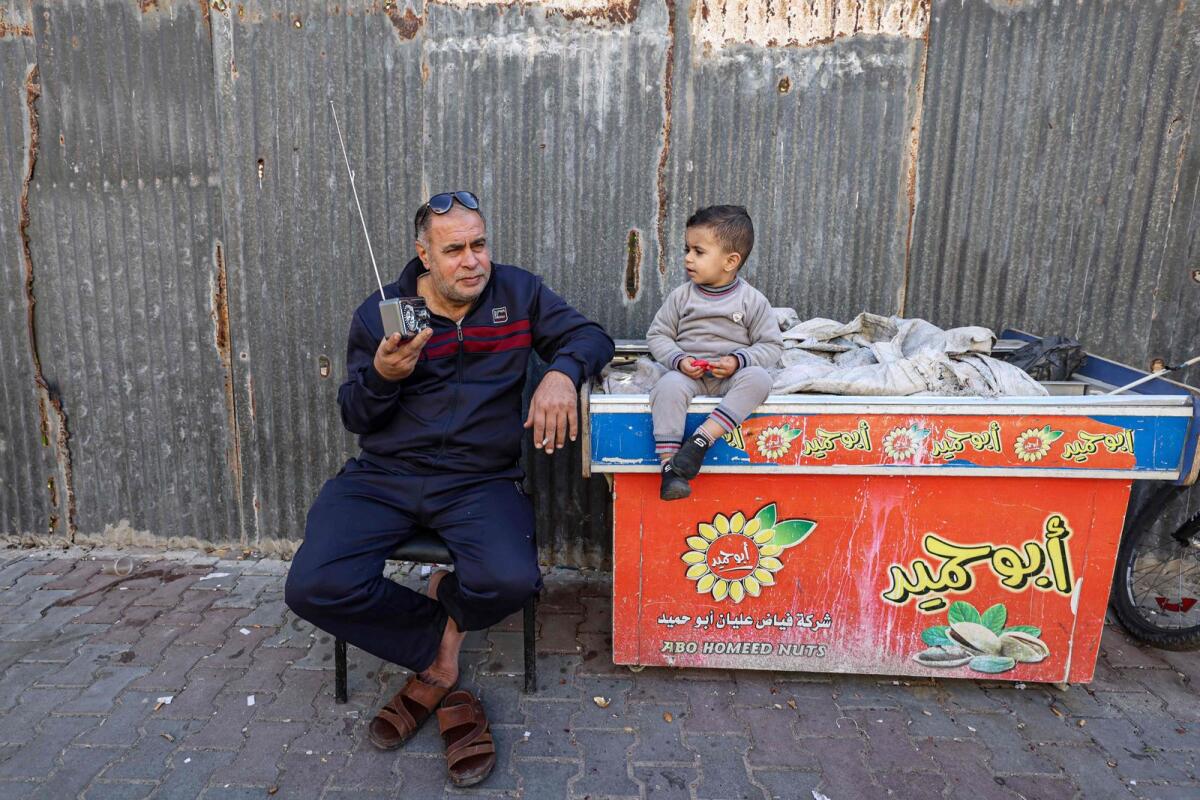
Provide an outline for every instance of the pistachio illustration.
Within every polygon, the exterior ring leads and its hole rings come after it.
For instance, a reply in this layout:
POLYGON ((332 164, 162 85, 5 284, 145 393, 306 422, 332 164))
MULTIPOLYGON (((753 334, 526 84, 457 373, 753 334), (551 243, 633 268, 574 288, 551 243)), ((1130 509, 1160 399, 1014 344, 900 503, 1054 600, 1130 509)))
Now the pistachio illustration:
POLYGON ((1000 654, 1011 658, 1020 663, 1036 663, 1045 659, 1049 653, 1049 648, 1041 639, 1019 631, 1006 631, 999 636, 1000 654))
POLYGON ((993 631, 981 624, 972 622, 956 622, 949 625, 948 636, 952 641, 971 652, 977 654, 1001 654, 1001 642, 999 638, 993 631))
POLYGON ((969 603, 957 600, 947 609, 948 625, 936 625, 925 629, 921 635, 922 642, 929 647, 913 656, 913 660, 926 667, 939 668, 955 668, 964 666, 976 672, 996 674, 1012 670, 1017 664, 1041 662, 1049 656, 1049 646, 1040 638, 1041 628, 1029 625, 1006 625, 1008 617, 1004 604, 996 604, 981 613, 969 603))
POLYGON ((969 663, 973 657, 971 653, 956 645, 938 645, 925 650, 915 655, 912 659, 925 666, 939 668, 951 668, 963 666, 969 663))
POLYGON ((1004 656, 990 655, 979 655, 971 659, 967 666, 974 671, 986 673, 1001 673, 1012 669, 1016 663, 1013 658, 1004 656))

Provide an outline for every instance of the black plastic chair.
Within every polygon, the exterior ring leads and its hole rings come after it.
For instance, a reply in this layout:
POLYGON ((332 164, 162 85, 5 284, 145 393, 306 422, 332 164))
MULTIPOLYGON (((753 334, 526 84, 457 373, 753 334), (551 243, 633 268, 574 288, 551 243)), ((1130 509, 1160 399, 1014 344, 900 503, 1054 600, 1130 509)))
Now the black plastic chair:
MULTIPOLYGON (((451 564, 452 559, 444 540, 433 531, 426 529, 420 529, 390 555, 390 559, 426 564, 451 564)), ((524 689, 526 693, 536 693, 536 671, 535 626, 537 595, 533 595, 526 602, 523 608, 524 689)), ((347 677, 347 643, 340 638, 335 640, 335 695, 338 703, 346 703, 348 698, 347 677)))

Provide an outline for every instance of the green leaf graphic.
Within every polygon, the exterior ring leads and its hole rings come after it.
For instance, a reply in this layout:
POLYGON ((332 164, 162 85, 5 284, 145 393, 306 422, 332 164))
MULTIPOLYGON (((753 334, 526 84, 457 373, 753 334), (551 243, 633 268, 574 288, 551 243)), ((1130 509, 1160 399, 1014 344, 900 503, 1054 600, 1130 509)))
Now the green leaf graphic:
POLYGON ((1039 627, 1026 625, 1016 625, 1004 629, 1002 632, 1022 632, 1038 638, 1041 636, 1041 630, 1039 627))
POLYGON ((760 530, 769 530, 775 526, 776 516, 776 503, 771 503, 758 511, 754 518, 760 521, 760 530))
POLYGON ((802 431, 799 429, 788 426, 784 428, 784 434, 789 442, 800 436, 802 431))
POLYGON ((1007 618, 1006 607, 1002 604, 996 604, 986 610, 981 617, 981 624, 988 628, 994 633, 998 635, 1002 632, 1007 618))
POLYGON ((769 543, 784 548, 792 547, 804 539, 817 525, 815 521, 800 519, 791 519, 778 522, 774 525, 775 535, 769 543))
POLYGON ((954 643, 947 635, 948 626, 933 626, 922 632, 921 637, 923 642, 932 647, 953 645, 954 643))
POLYGON ((1052 442, 1063 436, 1064 432, 1060 430, 1052 430, 1048 424, 1042 429, 1044 433, 1048 435, 1048 439, 1052 442))
POLYGON ((981 623, 981 618, 979 613, 971 604, 964 601, 957 601, 952 603, 948 611, 948 619, 950 623, 965 622, 981 623))

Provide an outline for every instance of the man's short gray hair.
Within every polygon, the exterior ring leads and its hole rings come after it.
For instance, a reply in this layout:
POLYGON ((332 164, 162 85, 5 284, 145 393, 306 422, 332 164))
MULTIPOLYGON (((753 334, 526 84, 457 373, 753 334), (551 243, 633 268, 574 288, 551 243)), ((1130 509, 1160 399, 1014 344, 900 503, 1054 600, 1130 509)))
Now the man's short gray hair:
MULTIPOLYGON (((428 238, 427 233, 432 219, 435 215, 428 209, 428 203, 424 203, 419 207, 414 216, 414 224, 415 238, 424 245, 428 246, 428 238)), ((456 205, 465 210, 478 214, 486 227, 486 219, 480 209, 470 209, 454 199, 448 212, 456 205)))

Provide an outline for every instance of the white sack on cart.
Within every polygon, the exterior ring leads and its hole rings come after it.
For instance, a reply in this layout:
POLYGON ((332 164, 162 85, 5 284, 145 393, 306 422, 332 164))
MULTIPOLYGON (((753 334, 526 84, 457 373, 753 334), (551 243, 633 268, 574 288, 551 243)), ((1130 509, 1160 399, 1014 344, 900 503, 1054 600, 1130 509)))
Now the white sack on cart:
POLYGON ((632 366, 615 367, 607 366, 601 372, 602 388, 606 394, 649 394, 657 380, 670 370, 648 357, 640 356, 632 366))
MULTIPOLYGON (((807 393, 876 396, 1042 396, 1048 391, 1020 369, 988 356, 996 338, 990 329, 974 326, 944 330, 923 319, 887 317, 864 312, 848 323, 821 318, 798 322, 783 332, 785 345, 780 368, 773 370, 773 394, 807 393)), ((667 369, 644 355, 631 364, 605 368, 601 375, 605 394, 648 394, 667 369)), ((781 323, 798 318, 793 310, 776 308, 775 313, 781 323)))
POLYGON ((808 393, 849 395, 1028 396, 1047 395, 1046 389, 1016 367, 989 357, 996 336, 986 328, 974 326, 944 330, 924 320, 887 317, 863 312, 848 324, 822 318, 803 321, 783 333, 786 348, 775 376, 773 394, 808 393))
POLYGON ((793 327, 799 323, 799 317, 797 313, 794 309, 790 308, 773 307, 772 310, 782 332, 793 327))

